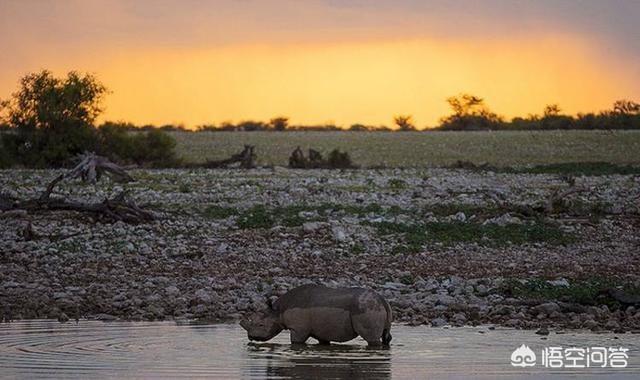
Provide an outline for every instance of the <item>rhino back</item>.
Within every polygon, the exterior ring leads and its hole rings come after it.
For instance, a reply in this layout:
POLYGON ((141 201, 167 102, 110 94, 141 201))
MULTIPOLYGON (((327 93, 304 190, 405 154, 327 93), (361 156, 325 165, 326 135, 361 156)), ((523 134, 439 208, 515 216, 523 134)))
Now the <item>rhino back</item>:
POLYGON ((318 285, 305 285, 293 289, 282 296, 275 302, 276 309, 281 313, 293 308, 300 309, 305 309, 323 307, 348 311, 350 313, 362 313, 361 305, 357 299, 364 293, 370 292, 369 290, 361 288, 344 288, 336 289, 318 285))

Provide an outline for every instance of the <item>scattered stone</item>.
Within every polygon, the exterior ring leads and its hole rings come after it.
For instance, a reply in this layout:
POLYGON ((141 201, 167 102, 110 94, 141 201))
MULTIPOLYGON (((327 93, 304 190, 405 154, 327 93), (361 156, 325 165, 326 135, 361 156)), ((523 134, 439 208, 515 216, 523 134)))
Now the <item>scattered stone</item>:
POLYGON ((25 210, 15 209, 17 210, 10 210, 2 212, 0 212, 0 217, 5 218, 23 218, 28 216, 28 212, 25 210))
POLYGON ((165 292, 167 296, 177 296, 179 293, 180 295, 180 290, 175 286, 169 286, 165 288, 165 292))
POLYGON ((560 311, 560 307, 557 303, 553 302, 547 302, 549 303, 544 303, 537 306, 532 309, 536 311, 547 314, 548 315, 552 314, 554 312, 558 312, 560 311))
POLYGON ((453 217, 453 219, 459 222, 464 222, 468 219, 467 218, 464 212, 457 212, 453 217))
POLYGON ((465 313, 457 313, 453 315, 452 320, 458 324, 464 324, 467 320, 465 313))
POLYGON ((442 327, 446 325, 448 323, 446 319, 442 318, 435 318, 431 320, 431 326, 434 327, 442 327))
POLYGON ((561 287, 569 287, 570 285, 568 281, 564 278, 559 278, 561 279, 553 280, 548 280, 547 283, 554 286, 561 287))
POLYGON ((96 320, 105 321, 114 321, 118 319, 117 317, 109 314, 103 313, 96 315, 95 318, 96 320))
POLYGON ((549 331, 547 327, 541 327, 540 329, 536 331, 537 336, 538 335, 542 335, 544 336, 549 335, 549 331))
POLYGON ((326 226, 326 224, 325 223, 317 222, 307 222, 303 224, 303 231, 307 233, 312 233, 317 231, 326 226))
POLYGON ((347 236, 343 228, 339 227, 333 227, 332 230, 332 234, 335 241, 340 242, 344 242, 347 240, 347 236))
POLYGON ((484 225, 491 224, 495 224, 500 226, 504 226, 512 224, 523 224, 523 222, 520 218, 512 216, 508 213, 507 213, 497 217, 488 219, 484 222, 483 223, 484 225))
POLYGON ((386 282, 382 287, 383 289, 394 290, 399 290, 406 287, 406 285, 402 283, 392 282, 386 282))
POLYGON ((195 292, 195 298, 198 303, 206 304, 210 304, 212 299, 208 292, 204 289, 200 289, 195 292))

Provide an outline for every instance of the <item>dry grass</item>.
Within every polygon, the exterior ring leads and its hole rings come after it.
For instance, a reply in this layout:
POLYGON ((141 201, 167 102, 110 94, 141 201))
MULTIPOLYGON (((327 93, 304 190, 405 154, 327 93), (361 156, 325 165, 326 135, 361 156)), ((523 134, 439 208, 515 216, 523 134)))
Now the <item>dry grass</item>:
POLYGON ((189 162, 202 162, 208 159, 221 159, 241 150, 244 144, 256 145, 259 164, 286 165, 290 154, 298 145, 305 149, 312 147, 326 153, 335 148, 348 151, 356 163, 365 167, 377 166, 396 167, 416 167, 449 165, 461 160, 500 166, 514 166, 574 162, 608 162, 618 164, 640 164, 640 131, 573 131, 544 131, 454 132, 415 133, 312 132, 208 132, 196 133, 176 132, 178 155, 189 162))

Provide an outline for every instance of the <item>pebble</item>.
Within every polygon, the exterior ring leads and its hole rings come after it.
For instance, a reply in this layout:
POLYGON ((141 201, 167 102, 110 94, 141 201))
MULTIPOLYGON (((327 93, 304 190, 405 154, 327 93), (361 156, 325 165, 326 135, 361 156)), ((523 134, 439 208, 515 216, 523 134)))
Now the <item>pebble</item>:
POLYGON ((542 335, 544 336, 549 335, 549 330, 545 327, 541 327, 540 329, 536 331, 537 336, 538 335, 542 335))

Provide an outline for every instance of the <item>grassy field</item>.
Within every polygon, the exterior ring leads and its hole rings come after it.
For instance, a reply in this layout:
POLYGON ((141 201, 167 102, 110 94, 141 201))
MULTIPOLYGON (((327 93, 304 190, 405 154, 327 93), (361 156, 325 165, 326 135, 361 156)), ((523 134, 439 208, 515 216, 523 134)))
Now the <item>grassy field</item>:
POLYGON ((576 162, 607 162, 617 164, 640 164, 640 131, 544 131, 540 132, 524 131, 474 132, 396 133, 376 132, 372 133, 352 132, 208 132, 196 133, 174 132, 178 145, 178 155, 188 162, 203 162, 209 159, 218 159, 226 157, 241 150, 244 144, 256 145, 259 164, 287 165, 290 153, 298 146, 304 149, 313 148, 326 153, 335 148, 348 151, 356 163, 362 166, 410 167, 443 166, 454 164, 458 160, 469 161, 476 164, 485 163, 495 166, 516 166, 576 162))

